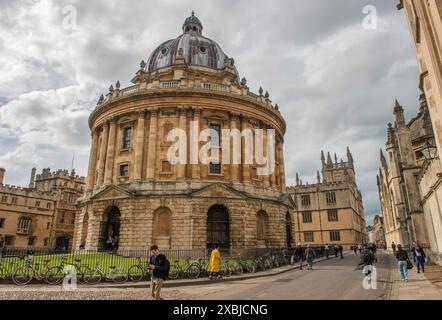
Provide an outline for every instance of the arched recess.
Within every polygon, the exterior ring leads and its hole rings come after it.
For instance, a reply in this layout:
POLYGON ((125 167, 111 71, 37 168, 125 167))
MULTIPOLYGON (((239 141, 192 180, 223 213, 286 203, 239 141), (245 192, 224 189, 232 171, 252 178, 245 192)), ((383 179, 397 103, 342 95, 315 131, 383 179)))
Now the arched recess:
POLYGON ((286 247, 288 248, 292 248, 293 239, 292 228, 292 221, 290 212, 288 212, 287 211, 285 220, 286 222, 286 247))
POLYGON ((227 208, 221 205, 214 205, 208 210, 207 219, 207 249, 212 249, 217 243, 220 247, 220 249, 230 249, 230 221, 229 214, 227 208))
POLYGON ((170 209, 166 207, 161 207, 156 209, 154 213, 153 222, 153 243, 164 249, 170 249, 171 245, 171 224, 172 213, 170 209))
POLYGON ((267 248, 269 243, 268 234, 268 216, 266 212, 262 210, 257 213, 256 218, 256 227, 257 243, 257 247, 260 248, 267 248))
POLYGON ((120 211, 118 207, 113 206, 106 210, 103 217, 103 221, 101 222, 99 240, 99 250, 113 250, 118 249, 120 236, 120 219, 121 215, 120 211))

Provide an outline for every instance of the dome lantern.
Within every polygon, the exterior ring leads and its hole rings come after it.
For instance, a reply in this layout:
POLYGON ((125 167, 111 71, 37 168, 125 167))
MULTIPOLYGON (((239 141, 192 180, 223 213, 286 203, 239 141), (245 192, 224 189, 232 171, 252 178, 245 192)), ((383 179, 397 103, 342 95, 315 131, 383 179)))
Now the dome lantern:
POLYGON ((182 28, 184 33, 192 33, 196 32, 196 33, 201 35, 203 27, 201 22, 195 15, 194 11, 193 10, 191 16, 186 19, 184 23, 182 28))

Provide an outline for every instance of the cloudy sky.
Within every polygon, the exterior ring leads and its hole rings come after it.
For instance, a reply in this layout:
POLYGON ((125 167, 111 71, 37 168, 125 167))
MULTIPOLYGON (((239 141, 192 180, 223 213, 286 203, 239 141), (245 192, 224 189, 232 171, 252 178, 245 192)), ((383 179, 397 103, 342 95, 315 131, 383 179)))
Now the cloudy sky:
POLYGON ((393 121, 392 110, 395 97, 404 105, 408 119, 418 111, 418 70, 404 13, 396 10, 397 0, 331 0, 244 1, 226 0, 208 1, 148 0, 120 1, 0 0, 0 167, 6 168, 6 184, 28 185, 31 168, 70 168, 74 152, 76 171, 84 176, 87 172, 90 135, 87 119, 100 94, 118 80, 125 86, 129 85, 142 59, 146 60, 153 49, 164 41, 179 36, 184 19, 194 10, 204 25, 203 34, 217 41, 228 55, 234 57, 241 76, 245 76, 251 89, 257 92, 260 85, 269 92, 274 103, 278 103, 288 125, 285 147, 287 181, 293 185, 296 171, 304 181, 316 182, 316 170, 320 168, 320 150, 336 152, 339 158, 345 156, 346 146, 350 146, 355 159, 358 184, 363 194, 367 220, 371 222, 374 213, 379 210, 376 181, 378 166, 379 150, 385 143, 387 122, 393 121), (363 7, 373 4, 377 10, 377 28, 369 31, 363 28, 363 7), (77 20, 71 20, 74 8, 77 20))

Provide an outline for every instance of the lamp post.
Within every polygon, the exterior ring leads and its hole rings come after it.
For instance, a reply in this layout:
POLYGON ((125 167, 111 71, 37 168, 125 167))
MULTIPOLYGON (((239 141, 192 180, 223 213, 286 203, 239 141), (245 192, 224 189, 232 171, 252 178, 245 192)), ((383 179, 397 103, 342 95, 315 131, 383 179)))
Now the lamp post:
POLYGON ((421 152, 428 161, 435 159, 437 154, 437 148, 429 143, 430 142, 426 142, 423 146, 421 150, 420 150, 421 152))

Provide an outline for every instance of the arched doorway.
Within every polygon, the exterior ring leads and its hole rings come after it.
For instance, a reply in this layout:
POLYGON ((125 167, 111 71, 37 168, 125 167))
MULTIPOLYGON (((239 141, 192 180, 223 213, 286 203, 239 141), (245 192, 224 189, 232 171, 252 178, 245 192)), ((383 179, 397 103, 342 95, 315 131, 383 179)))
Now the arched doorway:
POLYGON ((291 248, 292 247, 292 243, 293 239, 292 236, 292 227, 291 216, 289 212, 287 212, 286 215, 286 244, 287 248, 291 248))
POLYGON ((58 251, 65 252, 67 251, 69 247, 70 237, 66 236, 60 236, 56 238, 55 249, 58 251))
POLYGON ((220 249, 230 249, 230 230, 229 215, 227 210, 224 206, 218 205, 214 205, 209 209, 207 219, 207 248, 210 249, 215 245, 219 243, 220 249))
POLYGON ((105 220, 101 223, 101 230, 99 240, 99 245, 100 249, 111 250, 117 249, 119 244, 120 234, 120 215, 121 217, 120 210, 116 207, 112 207, 105 216, 105 220))

